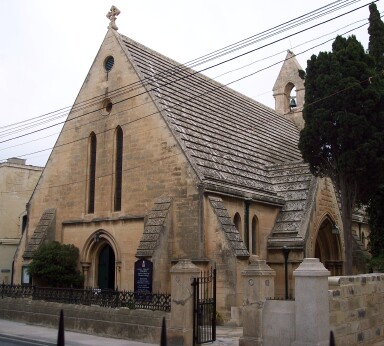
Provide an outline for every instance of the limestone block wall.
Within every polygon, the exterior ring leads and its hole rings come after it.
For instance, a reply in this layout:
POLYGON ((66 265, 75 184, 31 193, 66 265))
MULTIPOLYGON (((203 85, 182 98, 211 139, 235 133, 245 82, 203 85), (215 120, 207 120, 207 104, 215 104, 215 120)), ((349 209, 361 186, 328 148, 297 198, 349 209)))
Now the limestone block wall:
POLYGON ((361 275, 344 277, 329 277, 329 284, 330 327, 334 331, 335 337, 336 345, 340 346, 355 345, 371 345, 376 342, 384 340, 384 274, 373 273, 361 275))
POLYGON ((254 334, 255 338, 267 346, 282 345, 328 345, 329 331, 334 331, 336 346, 371 345, 382 345, 384 341, 384 274, 378 273, 339 277, 337 276, 327 277, 327 272, 321 263, 316 264, 323 267, 322 277, 319 270, 308 270, 309 264, 315 264, 318 259, 304 259, 304 261, 294 273, 296 297, 294 301, 272 300, 254 304, 254 309, 262 308, 262 318, 254 323, 251 332, 262 329, 262 336, 254 334))

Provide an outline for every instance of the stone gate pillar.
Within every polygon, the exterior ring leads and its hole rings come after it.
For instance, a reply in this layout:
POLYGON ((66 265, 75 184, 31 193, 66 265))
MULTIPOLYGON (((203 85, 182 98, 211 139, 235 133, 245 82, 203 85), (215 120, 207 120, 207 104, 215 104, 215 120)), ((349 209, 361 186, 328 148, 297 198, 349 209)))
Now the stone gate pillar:
POLYGON ((262 345, 262 315, 264 304, 267 298, 274 298, 274 283, 275 271, 273 270, 267 265, 265 260, 260 260, 258 256, 250 256, 250 263, 246 269, 242 272, 244 296, 243 299, 243 335, 239 341, 239 346, 257 346, 262 345))
POLYGON ((188 259, 183 259, 170 269, 171 277, 171 312, 170 327, 167 333, 168 337, 168 345, 173 346, 189 346, 193 345, 193 288, 191 284, 194 278, 199 276, 201 270, 188 259))
POLYGON ((296 336, 295 340, 291 346, 328 346, 330 329, 329 320, 328 276, 331 274, 317 258, 305 258, 298 268, 293 273, 295 280, 295 314, 296 336))

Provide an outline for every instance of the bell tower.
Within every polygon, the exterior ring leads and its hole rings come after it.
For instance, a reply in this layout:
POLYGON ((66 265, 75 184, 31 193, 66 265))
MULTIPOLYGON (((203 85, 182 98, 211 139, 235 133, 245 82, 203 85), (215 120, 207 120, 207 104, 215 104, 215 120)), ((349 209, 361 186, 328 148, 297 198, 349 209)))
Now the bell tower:
POLYGON ((304 122, 302 112, 304 101, 305 90, 304 87, 304 77, 301 73, 302 69, 293 52, 288 50, 287 54, 277 79, 273 88, 273 95, 275 99, 275 110, 286 118, 294 122, 296 126, 300 129, 304 128, 304 122))

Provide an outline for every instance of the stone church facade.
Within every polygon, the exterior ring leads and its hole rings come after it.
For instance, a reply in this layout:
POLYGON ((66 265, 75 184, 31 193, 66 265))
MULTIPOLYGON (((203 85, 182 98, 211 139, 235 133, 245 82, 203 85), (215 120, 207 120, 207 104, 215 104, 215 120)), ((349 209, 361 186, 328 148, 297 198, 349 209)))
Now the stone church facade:
MULTIPOLYGON (((284 246, 290 250, 288 261, 290 295, 293 295, 292 273, 305 257, 318 257, 335 274, 341 274, 343 257, 342 224, 336 196, 332 184, 326 179, 320 180, 312 176, 298 149, 299 130, 293 121, 273 110, 171 60, 117 32, 115 24, 109 28, 70 113, 29 203, 28 224, 17 253, 15 278, 21 278, 21 268, 30 262, 32 253, 42 242, 54 240, 75 245, 80 249, 80 266, 85 278, 84 286, 130 290, 134 289, 134 264, 137 259, 147 259, 153 262, 153 291, 170 291, 170 268, 180 259, 189 258, 203 270, 215 264, 218 272, 218 309, 228 318, 231 307, 242 306, 241 273, 252 254, 264 259, 275 270, 277 295, 282 296, 284 291, 284 246), (340 233, 331 233, 336 224, 340 233)), ((281 94, 287 98, 295 79, 281 94)))

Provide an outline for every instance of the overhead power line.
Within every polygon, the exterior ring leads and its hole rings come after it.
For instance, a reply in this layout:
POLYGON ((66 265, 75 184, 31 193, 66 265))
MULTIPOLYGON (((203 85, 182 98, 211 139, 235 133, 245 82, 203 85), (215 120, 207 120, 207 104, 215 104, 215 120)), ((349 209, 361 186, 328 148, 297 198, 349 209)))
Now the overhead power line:
MULTIPOLYGON (((194 67, 205 63, 214 59, 233 52, 240 49, 293 28, 325 15, 336 11, 340 9, 351 5, 362 0, 339 0, 291 20, 243 40, 201 57, 190 61, 182 65, 175 66, 171 69, 162 72, 155 76, 159 78, 161 74, 165 76, 170 73, 176 71, 190 67, 194 67)), ((13 125, 9 125, 0 127, 0 136, 3 137, 38 126, 40 126, 48 121, 39 119, 49 115, 50 117, 49 122, 66 115, 71 107, 65 107, 55 111, 25 121, 26 125, 23 126, 24 122, 18 122, 16 128, 9 130, 13 125), (4 130, 9 132, 4 133, 4 130)), ((84 105, 93 101, 98 102, 100 97, 106 97, 102 94, 82 102, 78 104, 74 104, 71 111, 82 110, 84 105)), ((149 81, 144 80, 129 84, 113 91, 108 95, 111 97, 125 89, 130 87, 141 86, 149 81)), ((198 72, 207 70, 218 65, 211 66, 198 72)))
MULTIPOLYGON (((241 80, 249 77, 264 70, 276 65, 281 64, 284 60, 280 60, 274 63, 247 75, 241 77, 226 84, 215 85, 207 92, 200 94, 195 95, 179 102, 174 105, 162 110, 163 111, 169 111, 176 107, 180 106, 187 103, 187 102, 197 98, 202 98, 213 92, 217 91, 241 80)), ((125 126, 144 119, 150 116, 160 113, 162 111, 155 111, 155 112, 148 114, 134 120, 118 124, 121 126, 125 126)), ((78 138, 75 140, 58 145, 56 145, 57 148, 65 146, 77 142, 88 139, 88 135, 87 137, 78 138)), ((296 56, 302 54, 314 48, 322 45, 328 42, 333 40, 334 37, 315 46, 309 48, 294 55, 296 56)), ((124 109, 113 115, 117 116, 122 113, 124 113, 133 109, 139 107, 144 104, 141 104, 134 107, 124 109)), ((328 98, 345 91, 350 89, 355 86, 353 85, 330 95, 324 98, 324 99, 328 98)), ((341 34, 344 35, 363 26, 367 25, 367 22, 357 27, 349 30, 341 34)), ((24 155, 20 156, 22 157, 31 155, 52 149, 51 147, 46 149, 24 155)), ((96 134, 98 135, 110 131, 114 131, 116 128, 111 128, 96 134)), ((204 83, 210 84, 209 79, 208 81, 204 79, 204 83)), ((367 81, 366 80, 365 80, 357 84, 361 84, 367 81)), ((98 119, 94 122, 101 121, 101 119, 98 119)))
MULTIPOLYGON (((179 80, 184 79, 190 76, 198 73, 202 71, 197 71, 199 72, 194 72, 194 73, 185 77, 169 82, 166 83, 161 86, 162 87, 170 84, 177 83, 179 80)), ((256 48, 255 50, 257 50, 269 45, 273 44, 280 40, 287 38, 285 36, 284 38, 277 40, 264 46, 256 48)), ((240 78, 225 85, 227 85, 232 84, 236 82, 249 76, 251 75, 248 75, 244 77, 242 77, 240 78)), ((135 95, 126 99, 117 102, 123 102, 130 98, 139 96, 145 93, 141 93, 136 95, 135 95)), ((319 24, 317 24, 311 27, 301 31, 300 32, 311 29, 312 28, 318 25, 323 24, 321 23, 319 24)), ((57 126, 57 124, 43 128, 46 129, 55 126, 57 126)), ((29 133, 35 133, 40 131, 44 129, 40 129, 29 133)), ((87 114, 80 115, 83 116, 90 113, 85 113, 87 114)), ((364 6, 358 7, 360 8, 366 6, 365 4, 364 6)), ((252 75, 256 73, 254 73, 250 74, 252 75)), ((23 136, 19 136, 17 137, 21 137, 23 136)), ((353 10, 354 11, 358 9, 353 10)), ((298 33, 293 34, 294 35, 298 33)), ((90 112, 91 113, 95 111, 90 112)), ((250 52, 246 53, 247 54, 250 52)), ((27 135, 29 134, 24 134, 27 135)), ((204 70, 206 70, 205 68, 204 70)), ((259 70, 258 72, 260 72, 259 70)), ((154 89, 156 89, 155 87, 154 89)), ((98 110, 100 110, 99 108, 98 110)), ((40 150, 39 152, 41 152, 40 150)))

